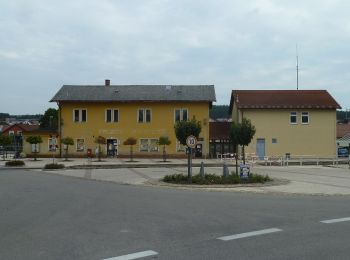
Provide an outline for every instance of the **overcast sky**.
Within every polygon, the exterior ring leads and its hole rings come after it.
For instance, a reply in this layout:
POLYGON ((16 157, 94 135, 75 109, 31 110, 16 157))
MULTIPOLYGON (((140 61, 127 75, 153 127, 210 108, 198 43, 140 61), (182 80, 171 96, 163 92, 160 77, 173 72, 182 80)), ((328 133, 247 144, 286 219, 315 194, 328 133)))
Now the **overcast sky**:
POLYGON ((350 108, 349 84, 350 80, 350 1, 324 0, 320 1, 260 0, 128 0, 41 0, 0 0, 0 111, 13 114, 42 113, 49 107, 56 107, 56 104, 48 102, 63 84, 103 84, 106 78, 110 79, 112 84, 215 84, 217 104, 229 104, 231 89, 296 89, 296 42, 299 50, 300 89, 327 89, 344 109, 350 108))

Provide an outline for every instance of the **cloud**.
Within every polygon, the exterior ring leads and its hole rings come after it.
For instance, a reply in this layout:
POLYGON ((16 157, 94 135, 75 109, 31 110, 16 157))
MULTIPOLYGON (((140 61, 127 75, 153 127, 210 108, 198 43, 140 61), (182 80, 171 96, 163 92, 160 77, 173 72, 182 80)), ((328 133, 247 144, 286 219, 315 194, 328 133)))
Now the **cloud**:
POLYGON ((3 36, 0 40, 0 66, 2 85, 10 89, 16 89, 16 96, 0 95, 0 110, 4 112, 17 113, 29 112, 38 114, 45 107, 52 105, 47 102, 63 84, 102 84, 104 78, 110 78, 114 84, 215 84, 218 104, 229 104, 229 92, 234 88, 247 89, 294 89, 296 84, 295 67, 295 44, 298 43, 300 60, 300 88, 326 88, 345 107, 350 107, 350 102, 346 97, 347 87, 350 77, 348 70, 350 57, 348 42, 350 37, 350 23, 347 12, 350 6, 350 2, 337 0, 314 1, 240 0, 233 1, 225 0, 195 0, 191 1, 139 0, 135 1, 89 0, 61 1, 20 0, 16 1, 1 1, 0 6, 0 29, 3 36), (18 100, 27 100, 19 103, 18 100))

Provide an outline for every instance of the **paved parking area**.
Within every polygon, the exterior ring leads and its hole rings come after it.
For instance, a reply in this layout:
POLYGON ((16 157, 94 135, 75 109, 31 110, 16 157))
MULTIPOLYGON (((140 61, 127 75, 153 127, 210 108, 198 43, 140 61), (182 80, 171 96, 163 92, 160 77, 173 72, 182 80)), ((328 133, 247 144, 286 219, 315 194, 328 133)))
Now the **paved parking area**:
MULTIPOLYGON (((278 179, 288 180, 288 184, 278 185, 256 186, 252 187, 216 188, 209 188, 212 190, 238 191, 256 192, 261 193, 274 192, 281 193, 304 194, 331 195, 350 195, 350 169, 346 166, 337 168, 318 166, 291 166, 287 167, 273 166, 257 166, 252 169, 252 172, 265 175, 266 174, 273 178, 278 179)), ((46 171, 50 174, 56 174, 76 177, 103 181, 107 181, 126 184, 141 185, 148 185, 156 182, 164 176, 168 174, 180 173, 187 174, 187 168, 183 167, 170 168, 131 168, 109 169, 82 169, 76 170, 46 171)), ((206 173, 222 174, 222 167, 208 167, 204 169, 206 173)), ((193 174, 198 174, 199 168, 193 167, 193 174)), ((234 167, 230 167, 230 171, 234 171, 234 167)))

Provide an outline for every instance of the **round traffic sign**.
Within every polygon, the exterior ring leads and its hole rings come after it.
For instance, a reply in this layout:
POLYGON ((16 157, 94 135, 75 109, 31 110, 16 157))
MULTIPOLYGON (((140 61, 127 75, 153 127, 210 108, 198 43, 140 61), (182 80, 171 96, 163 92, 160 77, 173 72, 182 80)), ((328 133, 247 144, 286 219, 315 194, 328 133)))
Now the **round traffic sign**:
POLYGON ((192 135, 187 137, 186 142, 187 146, 191 148, 195 148, 196 144, 197 144, 197 140, 195 136, 192 135))

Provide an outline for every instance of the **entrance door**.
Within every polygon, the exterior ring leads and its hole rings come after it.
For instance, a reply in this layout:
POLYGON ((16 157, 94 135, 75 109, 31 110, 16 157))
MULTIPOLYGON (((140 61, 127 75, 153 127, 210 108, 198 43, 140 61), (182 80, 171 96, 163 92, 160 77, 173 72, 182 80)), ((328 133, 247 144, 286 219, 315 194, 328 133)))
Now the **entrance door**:
POLYGON ((117 139, 107 139, 107 156, 112 157, 118 156, 117 155, 117 147, 118 149, 117 143, 117 139))
POLYGON ((257 138, 256 151, 256 155, 260 158, 258 159, 263 160, 265 156, 265 139, 263 138, 259 138, 258 140, 257 138))

